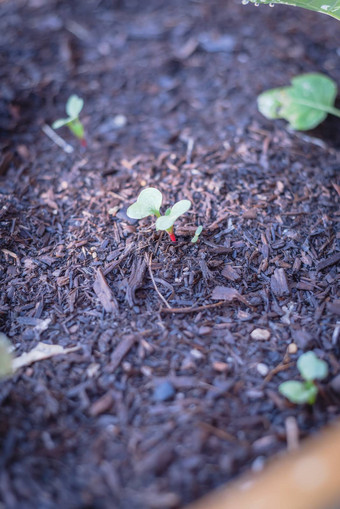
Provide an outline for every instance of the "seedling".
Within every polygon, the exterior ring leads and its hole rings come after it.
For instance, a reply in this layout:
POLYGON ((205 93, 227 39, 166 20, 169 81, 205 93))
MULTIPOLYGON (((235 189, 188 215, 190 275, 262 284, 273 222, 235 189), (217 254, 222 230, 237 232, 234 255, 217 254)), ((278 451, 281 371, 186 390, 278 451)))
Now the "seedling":
POLYGON ((192 203, 188 200, 181 200, 173 205, 173 207, 167 209, 164 216, 161 215, 160 210, 162 203, 162 193, 158 190, 154 188, 145 188, 139 195, 136 202, 131 205, 127 210, 128 217, 135 219, 141 219, 153 215, 157 216, 156 225, 156 230, 162 230, 168 233, 172 242, 176 242, 176 238, 173 231, 173 225, 178 218, 190 209, 192 203))
POLYGON ((0 378, 6 377, 6 376, 11 374, 12 372, 12 357, 10 353, 10 344, 5 334, 1 333, 0 334, 0 378))
POLYGON ((196 243, 199 239, 199 237, 203 229, 203 228, 200 224, 196 230, 194 236, 191 240, 191 243, 196 243))
POLYGON ((310 73, 294 77, 291 81, 292 85, 290 86, 272 89, 263 93, 258 96, 258 109, 267 119, 275 119, 282 118, 288 121, 291 128, 298 130, 308 130, 317 127, 330 113, 340 118, 340 110, 334 107, 334 104, 337 93, 337 85, 332 79, 319 73, 310 73))
POLYGON ((328 373, 328 366, 325 361, 318 359, 314 352, 310 351, 300 356, 297 362, 297 367, 302 377, 305 381, 303 382, 290 380, 282 383, 279 387, 279 392, 282 394, 293 403, 300 404, 314 404, 317 396, 318 390, 315 380, 321 380, 327 377, 328 373))
POLYGON ((75 95, 71 95, 68 100, 66 104, 66 112, 69 118, 60 119, 55 121, 52 125, 53 129, 58 129, 66 125, 70 130, 81 142, 82 146, 86 146, 86 142, 84 134, 84 129, 83 125, 79 119, 79 115, 83 107, 84 103, 83 99, 75 95))

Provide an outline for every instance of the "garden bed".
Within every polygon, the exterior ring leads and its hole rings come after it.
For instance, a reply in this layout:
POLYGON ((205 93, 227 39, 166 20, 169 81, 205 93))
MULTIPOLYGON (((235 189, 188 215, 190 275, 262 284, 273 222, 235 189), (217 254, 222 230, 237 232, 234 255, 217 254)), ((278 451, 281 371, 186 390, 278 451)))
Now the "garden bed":
POLYGON ((256 96, 266 89, 287 84, 291 77, 302 72, 322 71, 340 83, 338 22, 328 17, 291 8, 242 6, 239 2, 216 0, 89 1, 14 0, 0 2, 0 70, 2 82, 0 133, 1 327, 15 346, 15 356, 30 350, 40 341, 65 347, 79 346, 79 350, 30 365, 0 384, 0 434, 1 448, 0 499, 6 507, 175 508, 192 501, 243 472, 261 469, 268 458, 287 449, 287 422, 294 422, 301 439, 313 434, 339 414, 339 383, 330 383, 339 372, 339 294, 339 128, 338 120, 330 118, 311 134, 288 132, 284 121, 269 122, 256 111, 256 96), (188 198, 193 206, 176 227, 177 244, 156 230, 149 219, 137 222, 127 218, 126 210, 145 185, 162 190, 165 205, 188 198), (328 363, 331 372, 314 407, 291 406, 277 391, 281 381, 298 378, 295 361, 302 352, 312 349, 328 363), (74 92, 86 100, 82 116, 87 134, 86 150, 66 131, 58 131, 75 150, 69 154, 53 143, 41 128, 63 116, 65 101, 74 92), (241 297, 231 301, 211 298, 216 286, 237 289, 241 297), (200 223, 204 228, 198 244, 189 242, 200 223))

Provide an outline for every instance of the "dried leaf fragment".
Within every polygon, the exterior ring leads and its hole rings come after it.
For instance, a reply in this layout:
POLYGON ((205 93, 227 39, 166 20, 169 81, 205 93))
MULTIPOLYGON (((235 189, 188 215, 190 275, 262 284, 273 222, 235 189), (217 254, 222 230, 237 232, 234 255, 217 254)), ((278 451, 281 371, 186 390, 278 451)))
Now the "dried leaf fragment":
POLYGON ((118 310, 118 304, 110 288, 107 283, 104 275, 100 267, 97 271, 96 278, 94 283, 93 288, 99 300, 103 306, 106 312, 116 313, 118 310))
POLYGON ((75 351, 79 349, 79 346, 64 349, 61 345, 52 345, 40 342, 33 349, 28 352, 23 353, 20 357, 14 358, 12 363, 13 371, 15 371, 20 368, 31 364, 38 361, 50 358, 57 355, 63 354, 67 354, 75 351))

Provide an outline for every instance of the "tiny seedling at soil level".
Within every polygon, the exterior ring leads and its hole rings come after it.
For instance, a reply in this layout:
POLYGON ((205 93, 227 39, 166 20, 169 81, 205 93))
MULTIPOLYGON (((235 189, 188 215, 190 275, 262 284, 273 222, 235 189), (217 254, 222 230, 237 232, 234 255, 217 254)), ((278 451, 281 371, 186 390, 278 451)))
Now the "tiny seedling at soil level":
POLYGON ((314 352, 310 351, 300 356, 297 362, 297 367, 304 381, 304 382, 290 380, 282 383, 279 387, 279 392, 285 396, 289 400, 293 403, 300 404, 314 404, 317 396, 318 390, 315 380, 321 380, 327 377, 328 373, 328 367, 325 361, 318 359, 314 352))
POLYGON ((319 73, 311 73, 294 77, 291 81, 291 86, 277 88, 266 91, 258 96, 258 109, 267 119, 275 119, 282 118, 288 121, 291 128, 298 130, 309 130, 318 126, 330 113, 340 118, 340 110, 334 107, 334 104, 337 93, 337 85, 332 79, 319 73))
POLYGON ((12 357, 10 351, 10 344, 6 336, 2 333, 0 333, 0 378, 6 377, 12 373, 12 357))
POLYGON ((196 230, 194 236, 191 240, 191 243, 196 243, 199 239, 199 237, 203 229, 203 228, 200 224, 196 230))
POLYGON ((83 99, 75 95, 71 95, 68 100, 66 104, 66 112, 69 118, 60 119, 55 121, 52 125, 53 129, 58 129, 66 125, 70 130, 81 142, 82 146, 86 146, 85 133, 83 125, 79 119, 79 115, 83 107, 84 103, 83 99))
POLYGON ((136 202, 131 205, 127 210, 128 217, 135 219, 141 219, 153 215, 157 216, 156 225, 156 230, 162 230, 167 232, 174 243, 176 240, 173 230, 173 225, 178 218, 190 209, 192 203, 188 200, 181 200, 173 205, 173 207, 167 209, 164 216, 161 215, 160 210, 162 203, 162 193, 158 190, 154 188, 145 188, 139 195, 136 202))

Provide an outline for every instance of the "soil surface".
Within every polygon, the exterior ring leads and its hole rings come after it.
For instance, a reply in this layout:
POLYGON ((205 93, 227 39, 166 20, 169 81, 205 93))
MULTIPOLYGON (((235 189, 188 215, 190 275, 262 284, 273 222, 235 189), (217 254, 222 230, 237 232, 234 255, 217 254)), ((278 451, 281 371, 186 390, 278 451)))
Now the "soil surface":
POLYGON ((325 16, 292 8, 243 6, 238 1, 220 0, 87 0, 6 0, 0 2, 1 147, 0 164, 0 311, 1 329, 13 344, 15 357, 34 348, 39 341, 79 349, 23 368, 0 385, 0 506, 8 508, 176 508, 194 500, 246 470, 260 470, 270 457, 289 448, 297 433, 300 439, 311 435, 340 414, 339 301, 339 120, 330 117, 313 133, 291 133, 283 121, 269 122, 256 111, 256 96, 265 89, 288 84, 292 76, 305 72, 324 72, 340 84, 339 23, 325 16), (192 209, 177 222, 175 245, 165 233, 156 232, 152 220, 132 221, 125 212, 145 185, 162 190, 164 208, 182 198, 192 201, 192 209), (313 407, 291 405, 277 391, 281 381, 299 378, 295 363, 300 354, 311 349, 328 362, 330 375, 320 386, 318 401, 313 407), (46 126, 64 115, 65 102, 75 92, 86 100, 81 118, 88 136, 85 150, 64 127, 57 132, 74 151, 57 146, 46 133, 46 126), (190 242, 197 225, 204 226, 198 243, 190 242))

